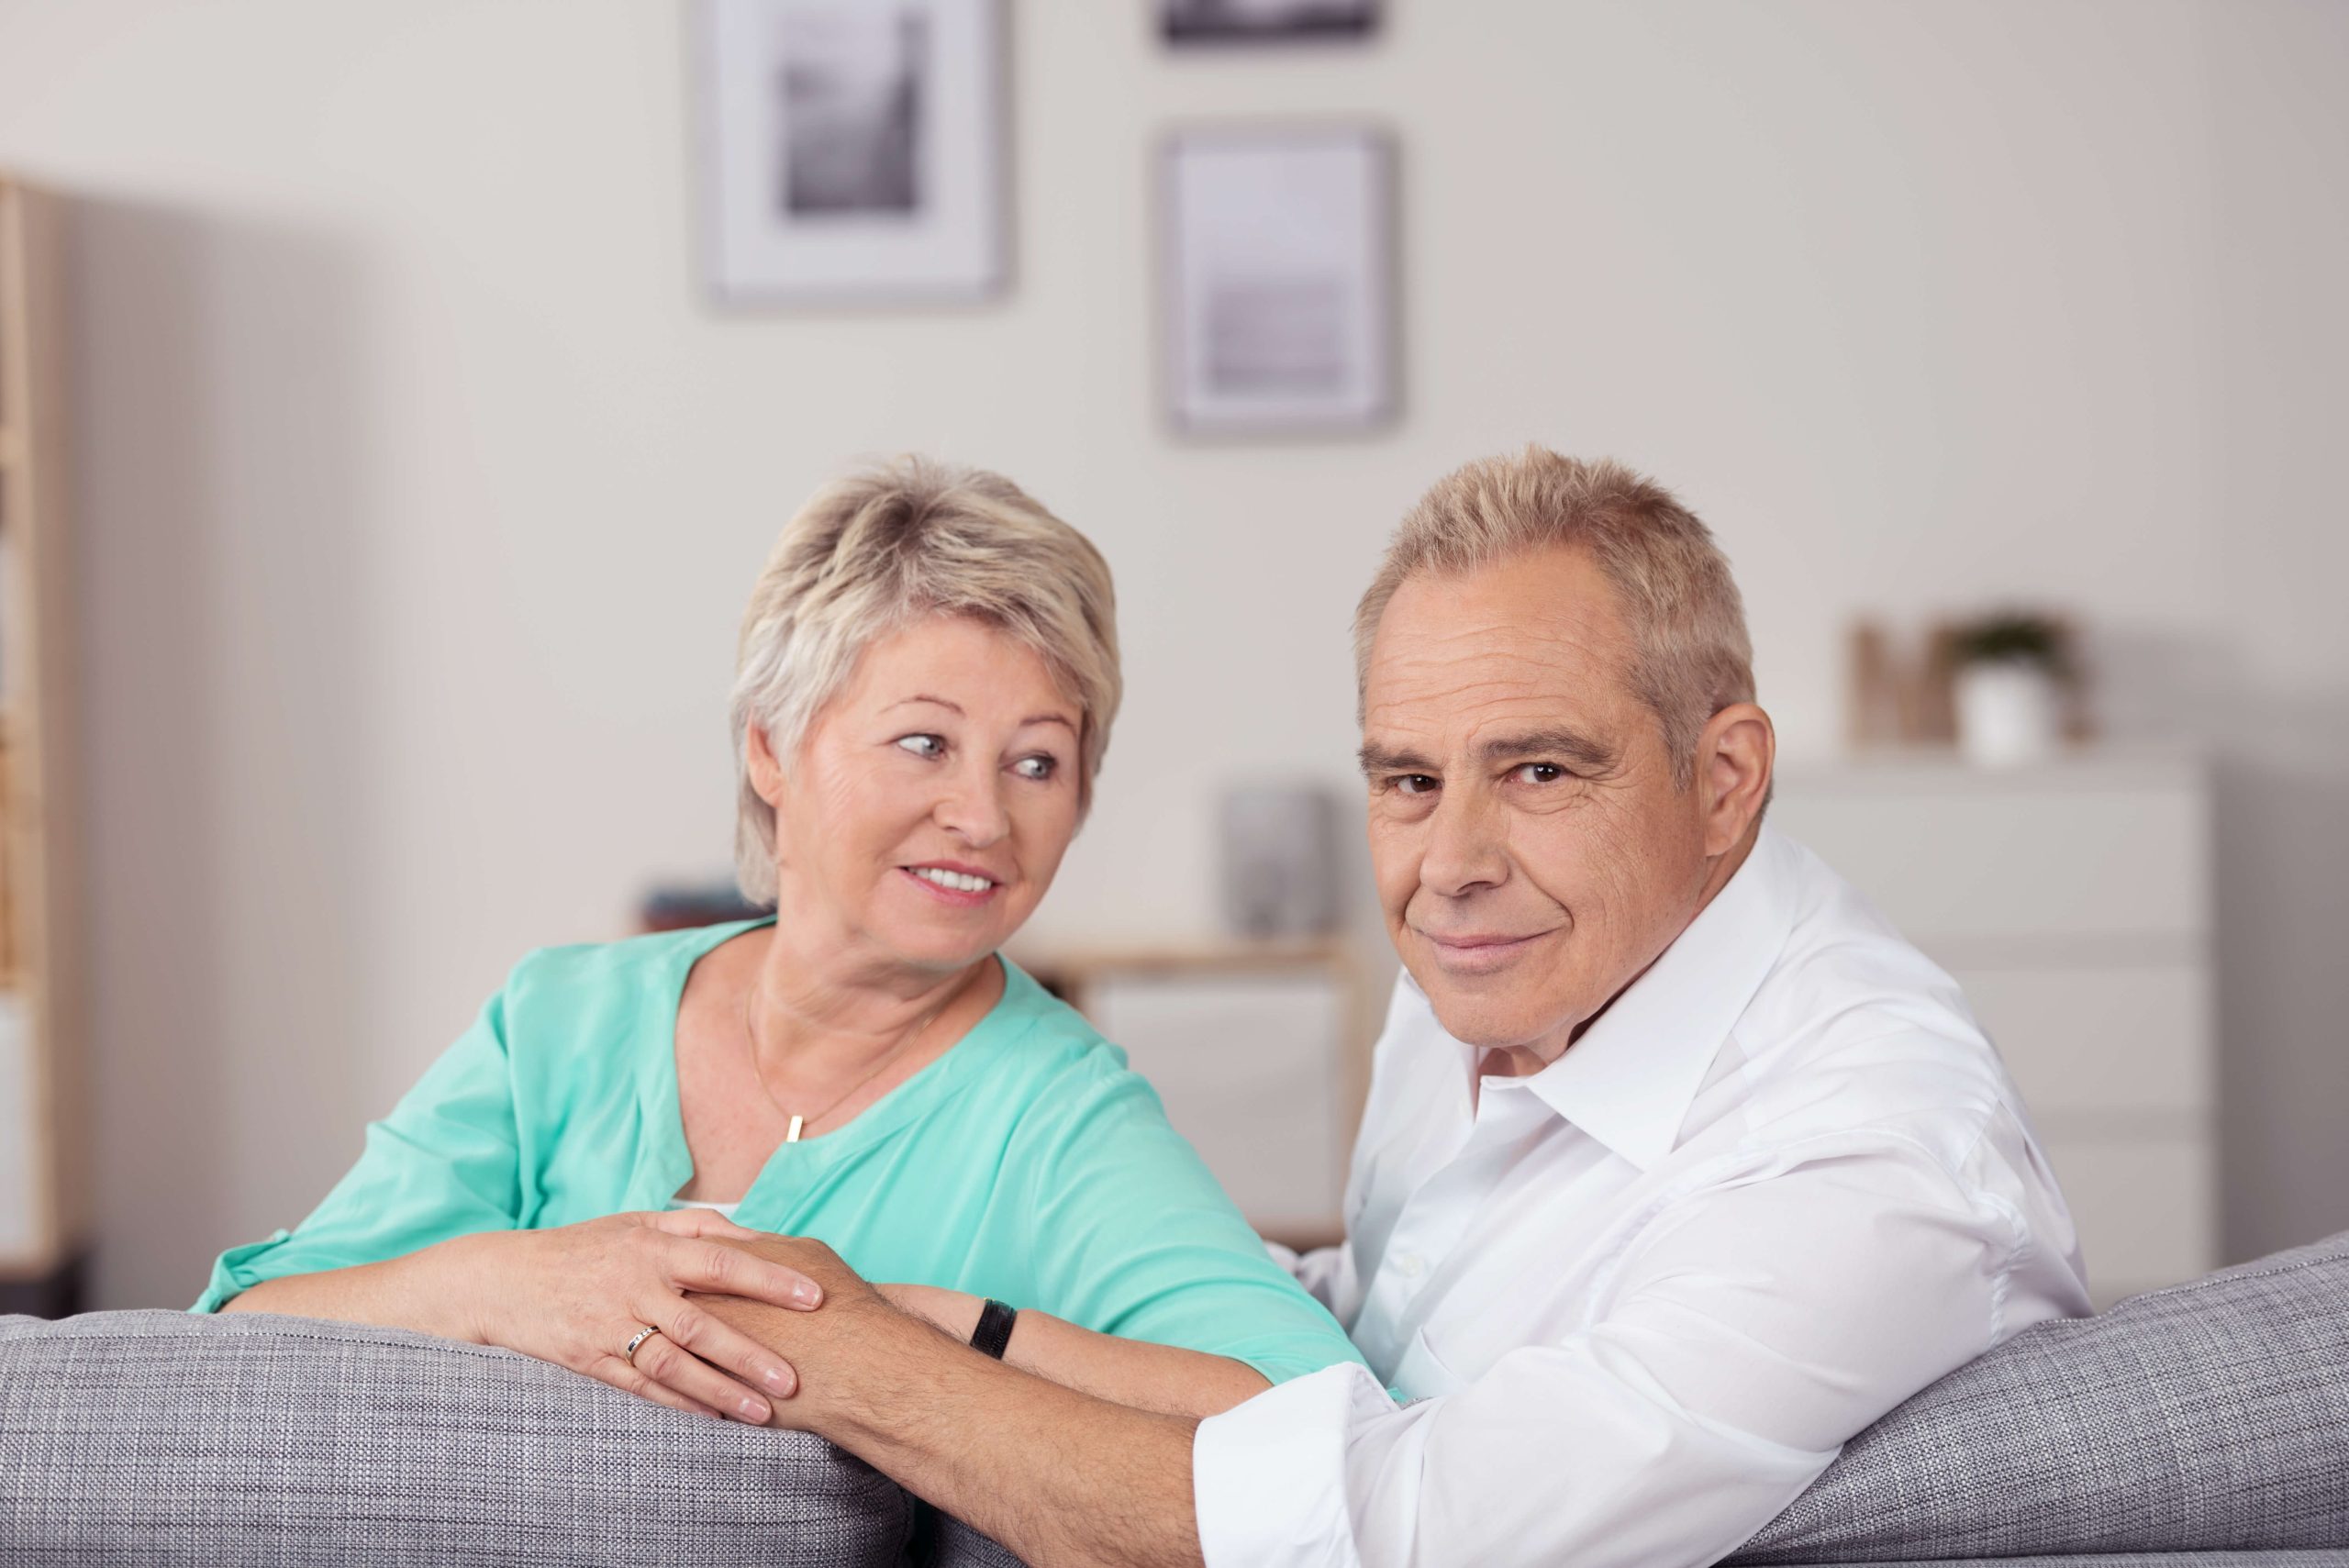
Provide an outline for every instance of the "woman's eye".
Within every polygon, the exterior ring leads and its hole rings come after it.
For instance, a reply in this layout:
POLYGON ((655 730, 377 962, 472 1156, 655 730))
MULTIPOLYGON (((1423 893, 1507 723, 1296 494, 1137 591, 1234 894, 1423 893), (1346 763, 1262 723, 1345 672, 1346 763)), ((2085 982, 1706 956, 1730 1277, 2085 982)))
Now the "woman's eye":
POLYGON ((1522 782, 1539 784, 1552 784, 1565 776, 1565 770, 1559 765, 1543 762, 1531 762, 1520 766, 1515 772, 1522 782))
POLYGON ((934 734, 915 734, 901 738, 895 743, 900 748, 925 758, 936 758, 943 755, 945 749, 943 739, 934 734))
POLYGON ((1049 755, 1040 754, 1022 759, 1015 764, 1015 770, 1021 777, 1040 781, 1050 779, 1057 772, 1058 760, 1049 755))

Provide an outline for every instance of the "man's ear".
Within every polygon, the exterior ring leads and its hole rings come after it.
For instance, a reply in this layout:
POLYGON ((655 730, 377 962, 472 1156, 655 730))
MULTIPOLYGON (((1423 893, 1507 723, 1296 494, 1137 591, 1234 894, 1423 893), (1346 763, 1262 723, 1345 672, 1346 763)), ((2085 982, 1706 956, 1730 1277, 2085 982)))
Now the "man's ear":
POLYGON ((1775 729, 1766 713, 1753 703, 1736 703, 1719 711, 1704 727, 1697 745, 1696 779, 1705 833, 1705 853, 1716 858, 1738 846, 1768 801, 1775 763, 1775 729))

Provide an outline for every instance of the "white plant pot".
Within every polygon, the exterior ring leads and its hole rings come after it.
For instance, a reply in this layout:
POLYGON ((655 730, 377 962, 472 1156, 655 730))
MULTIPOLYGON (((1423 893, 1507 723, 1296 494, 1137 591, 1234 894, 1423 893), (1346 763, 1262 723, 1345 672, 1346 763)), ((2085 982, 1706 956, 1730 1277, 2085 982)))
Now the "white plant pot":
POLYGON ((2039 664, 2020 661, 2000 661, 1964 666, 1955 673, 1954 698, 1960 750, 1968 761, 1981 766, 2011 767, 2043 760, 2055 751, 2061 735, 2061 695, 2054 678, 2039 664))

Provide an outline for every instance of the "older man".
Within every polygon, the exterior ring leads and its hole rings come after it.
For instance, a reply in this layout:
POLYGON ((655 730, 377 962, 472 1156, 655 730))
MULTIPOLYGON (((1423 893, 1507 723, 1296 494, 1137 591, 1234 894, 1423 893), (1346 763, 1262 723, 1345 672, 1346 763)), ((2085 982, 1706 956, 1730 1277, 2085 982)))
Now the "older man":
POLYGON ((2087 1308, 2073 1227, 2014 1091, 1953 984, 1808 851, 1764 826, 1776 742, 1754 695, 1738 590, 1704 525, 1664 491, 1613 463, 1581 463, 1539 450, 1468 465, 1437 484, 1403 522, 1355 625, 1370 844, 1389 931, 1403 964, 1353 1167, 1344 1244, 1293 1262, 1369 1360, 1297 1379, 1197 1425, 1104 1402, 1026 1376, 893 1312, 819 1248, 775 1244, 829 1287, 828 1307, 806 1318, 734 1307, 800 1366, 806 1385, 782 1418, 820 1432, 1040 1563, 1698 1565, 1730 1551, 1810 1483, 1848 1438, 1911 1393, 2034 1321, 2087 1308))

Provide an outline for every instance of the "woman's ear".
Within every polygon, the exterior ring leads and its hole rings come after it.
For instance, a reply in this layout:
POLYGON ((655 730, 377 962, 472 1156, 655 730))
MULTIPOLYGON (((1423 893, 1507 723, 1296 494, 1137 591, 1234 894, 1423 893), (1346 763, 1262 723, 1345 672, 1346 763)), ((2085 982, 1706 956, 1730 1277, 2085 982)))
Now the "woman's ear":
POLYGON ((779 806, 784 786, 783 770, 773 751, 764 727, 753 721, 746 728, 746 753, 750 781, 758 796, 772 807, 779 806))

